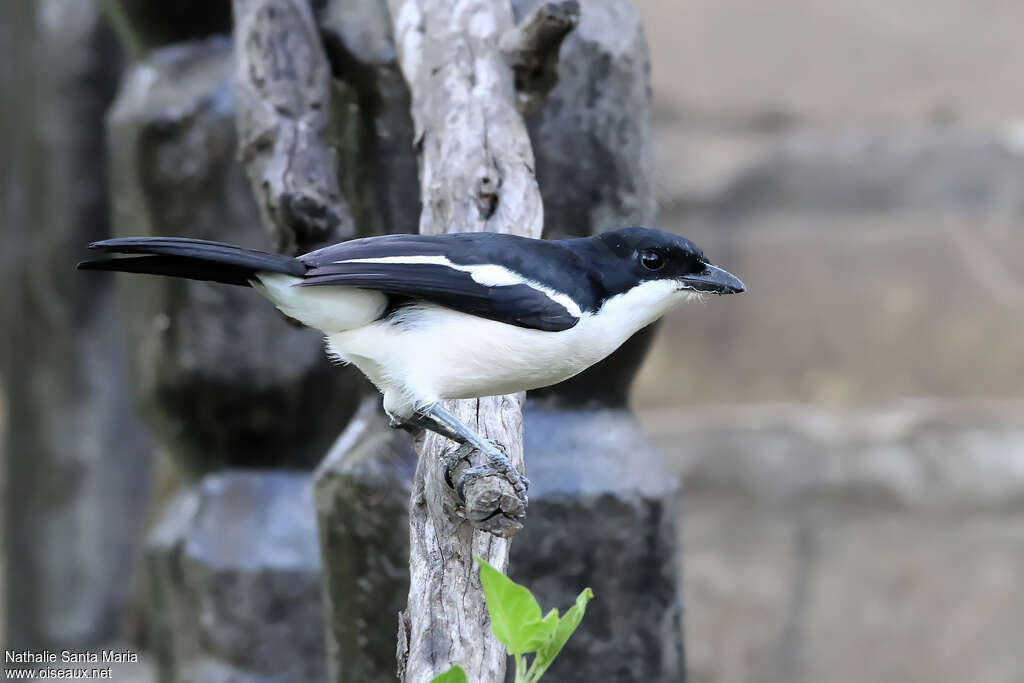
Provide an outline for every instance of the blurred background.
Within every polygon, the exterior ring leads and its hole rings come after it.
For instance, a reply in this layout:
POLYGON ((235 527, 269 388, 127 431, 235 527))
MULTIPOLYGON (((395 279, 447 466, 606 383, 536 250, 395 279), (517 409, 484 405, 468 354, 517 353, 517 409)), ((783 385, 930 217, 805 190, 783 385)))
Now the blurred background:
POLYGON ((1024 670, 1024 354, 1024 45, 1015 34, 1024 21, 1022 3, 898 0, 832 1, 640 0, 652 51, 655 112, 655 146, 661 226, 694 238, 712 259, 742 276, 750 292, 672 313, 641 375, 634 397, 642 418, 685 477, 684 542, 686 637, 692 681, 1020 681, 1024 670))
MULTIPOLYGON (((685 235, 746 282, 749 293, 685 307, 666 319, 634 389, 634 405, 645 428, 683 477, 686 495, 683 531, 687 659, 692 683, 847 681, 1024 681, 1024 277, 1024 41, 1024 4, 1007 0, 884 0, 842 1, 636 0, 647 29, 653 67, 655 175, 660 227, 685 235)), ((95 168, 25 163, 69 144, 102 148, 103 140, 68 132, 75 120, 98 123, 118 84, 95 64, 123 59, 113 53, 42 57, 43 69, 13 59, 0 62, 0 123, 6 131, 42 130, 40 139, 2 133, 5 225, 0 264, 11 278, 24 251, 38 247, 8 229, 31 209, 57 223, 69 218, 48 197, 72 193, 72 211, 107 211, 103 200, 75 188, 95 168), (107 100, 95 103, 60 88, 91 72, 109 80, 89 85, 107 100), (27 92, 49 92, 69 110, 24 109, 19 104, 27 92), (31 180, 46 193, 29 198, 20 189, 31 180)), ((58 20, 58 2, 41 2, 38 11, 0 11, 0 54, 11 54, 33 36, 25 27, 58 20)), ((10 378, 31 368, 8 333, 0 425, 18 414, 10 378)), ((28 495, 23 505, 61 505, 63 480, 103 491, 104 480, 79 481, 72 466, 49 489, 28 495)), ((119 577, 118 591, 133 586, 130 558, 112 554, 86 570, 119 577)), ((121 434, 130 470, 132 449, 150 450, 145 435, 129 424, 121 434)), ((129 501, 122 535, 135 538, 146 524, 129 501)), ((9 533, 5 550, 12 567, 32 541, 9 533)), ((50 600, 90 601, 73 589, 88 576, 64 576, 69 591, 50 600)), ((98 31, 95 12, 79 2, 82 32, 98 31)), ((88 401, 90 387, 77 387, 67 400, 88 401)), ((35 382, 34 390, 59 394, 67 388, 35 382)), ((16 329, 8 307, 0 318, 9 334, 16 329)), ((77 315, 51 302, 53 317, 77 315)), ((5 475, 19 470, 8 448, 5 475)), ((125 633, 122 615, 103 616, 125 633)), ((67 439, 79 428, 66 422, 67 439)), ((104 349, 118 354, 115 338, 104 349)))

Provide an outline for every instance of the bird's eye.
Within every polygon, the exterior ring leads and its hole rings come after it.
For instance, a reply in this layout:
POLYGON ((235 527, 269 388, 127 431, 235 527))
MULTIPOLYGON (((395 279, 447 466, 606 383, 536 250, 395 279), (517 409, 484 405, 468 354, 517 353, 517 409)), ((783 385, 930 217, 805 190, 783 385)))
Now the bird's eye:
POLYGON ((653 271, 660 270, 665 264, 665 258, 662 253, 652 250, 645 250, 640 253, 640 260, 642 265, 647 269, 653 271))

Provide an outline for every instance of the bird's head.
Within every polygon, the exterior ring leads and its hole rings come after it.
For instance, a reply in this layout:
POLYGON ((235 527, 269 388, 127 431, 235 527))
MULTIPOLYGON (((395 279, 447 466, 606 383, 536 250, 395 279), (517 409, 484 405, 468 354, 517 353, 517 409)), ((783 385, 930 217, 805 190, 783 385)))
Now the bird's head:
POLYGON ((683 294, 732 294, 747 291, 744 283, 732 274, 710 263, 696 245, 686 238, 650 228, 634 227, 603 233, 597 238, 603 246, 610 250, 616 263, 615 267, 603 270, 608 276, 604 286, 612 293, 624 292, 640 284, 655 282, 669 284, 673 291, 683 294))

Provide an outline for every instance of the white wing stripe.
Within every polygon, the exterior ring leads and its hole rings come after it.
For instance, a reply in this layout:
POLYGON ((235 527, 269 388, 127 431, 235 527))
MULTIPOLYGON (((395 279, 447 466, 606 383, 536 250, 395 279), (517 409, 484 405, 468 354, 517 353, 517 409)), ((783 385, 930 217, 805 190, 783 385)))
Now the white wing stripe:
POLYGON ((556 303, 564 307, 573 317, 580 318, 583 312, 577 303, 569 296, 526 278, 505 267, 491 264, 465 265, 454 264, 447 257, 439 255, 409 255, 407 256, 393 256, 370 258, 362 258, 334 261, 338 264, 351 263, 384 263, 408 265, 441 265, 457 271, 468 273, 475 282, 484 286, 501 286, 526 285, 540 292, 556 303))

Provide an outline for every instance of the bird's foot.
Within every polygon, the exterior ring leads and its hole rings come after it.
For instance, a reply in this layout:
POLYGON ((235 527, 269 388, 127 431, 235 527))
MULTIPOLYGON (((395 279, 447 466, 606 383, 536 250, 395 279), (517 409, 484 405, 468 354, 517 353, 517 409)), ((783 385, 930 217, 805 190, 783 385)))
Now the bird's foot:
POLYGON ((444 471, 445 479, 449 486, 454 489, 460 501, 465 502, 465 489, 466 485, 482 477, 499 475, 505 478, 512 486, 516 496, 526 502, 529 479, 515 468, 501 444, 487 439, 488 449, 479 449, 486 458, 486 462, 478 466, 468 468, 461 471, 453 482, 452 475, 459 461, 466 460, 476 448, 470 444, 464 444, 454 451, 449 451, 444 457, 444 471))

